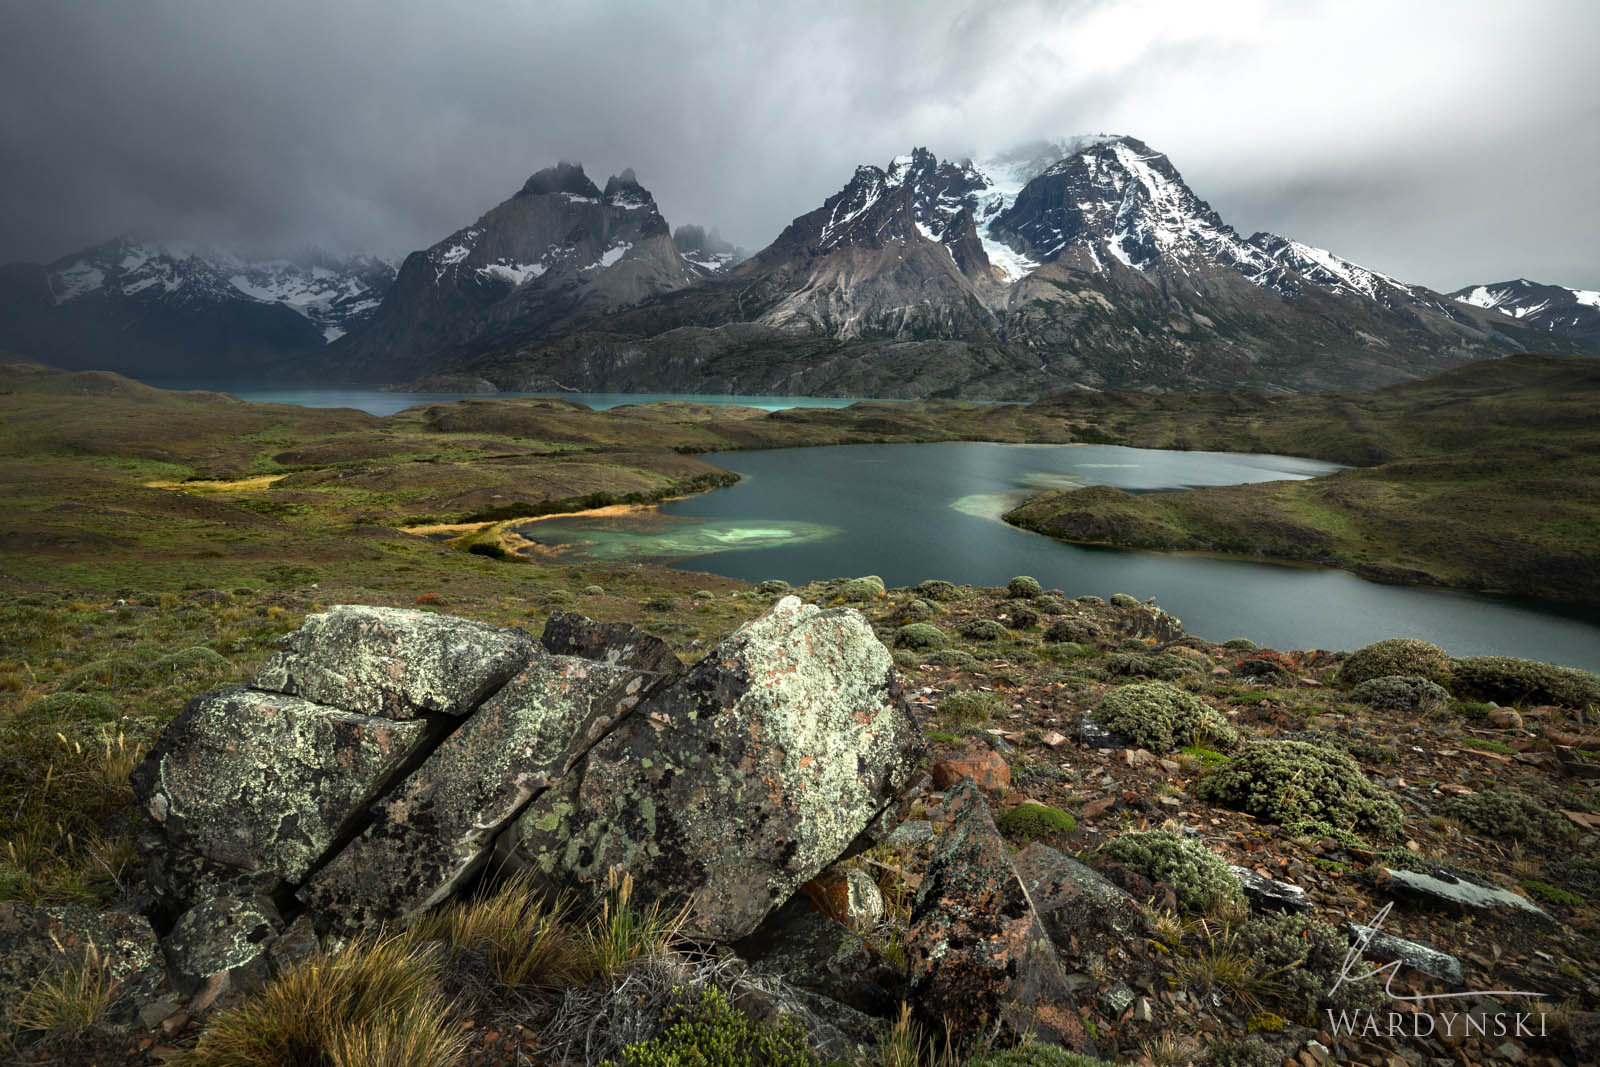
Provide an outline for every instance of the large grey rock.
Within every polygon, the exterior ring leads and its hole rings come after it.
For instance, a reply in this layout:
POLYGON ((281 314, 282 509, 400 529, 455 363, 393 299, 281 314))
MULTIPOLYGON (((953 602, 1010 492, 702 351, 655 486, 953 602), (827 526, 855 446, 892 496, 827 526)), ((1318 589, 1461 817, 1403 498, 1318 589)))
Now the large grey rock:
POLYGON ((540 640, 543 647, 552 654, 576 656, 662 675, 669 681, 683 673, 683 666, 666 642, 627 623, 598 623, 576 612, 556 611, 548 619, 540 640))
POLYGON ((1364 955, 1386 963, 1398 961, 1406 966, 1423 972, 1454 986, 1461 986, 1464 982, 1462 965, 1456 957, 1426 945, 1389 934, 1379 929, 1348 921, 1346 927, 1351 936, 1353 944, 1361 948, 1364 955))
POLYGON ((1394 894, 1442 907, 1458 913, 1504 911, 1516 916, 1553 925, 1549 915, 1526 898, 1509 890, 1485 886, 1442 872, 1435 876, 1412 871, 1385 869, 1380 887, 1394 894))
POLYGON ((911 1001, 927 1026, 946 1026, 956 1042, 991 1034, 1020 1038, 1031 1033, 1039 1040, 1093 1054, 1093 1046, 1075 1002, 1059 958, 1012 863, 979 789, 968 779, 952 789, 946 804, 951 823, 942 835, 915 897, 906 942, 911 974, 911 1001))
POLYGON ((688 902, 687 932, 725 942, 748 934, 795 890, 849 850, 886 810, 897 808, 923 749, 891 659, 865 619, 853 609, 822 610, 788 596, 715 648, 675 684, 651 697, 589 752, 566 779, 537 798, 500 838, 495 855, 509 866, 529 869, 555 885, 599 886, 612 866, 632 873, 639 901, 688 902))
POLYGON ((282 924, 275 908, 267 901, 256 898, 207 898, 187 911, 175 923, 164 944, 172 978, 180 991, 192 994, 214 976, 226 972, 247 976, 233 987, 243 989, 264 983, 270 974, 266 954, 282 924))
POLYGON ((1104 966, 1108 961, 1125 963, 1130 957, 1129 944, 1149 935, 1149 920, 1131 895, 1094 869, 1040 842, 1034 842, 1012 858, 1012 863, 1043 926, 1058 951, 1063 963, 1073 971, 1088 969, 1092 960, 1104 966))
POLYGON ((306 618, 301 628, 283 638, 284 650, 271 656, 252 682, 256 688, 303 697, 311 701, 352 712, 395 719, 409 719, 425 713, 467 714, 539 653, 531 637, 520 630, 416 610, 346 604, 306 618))
POLYGON ((428 726, 420 721, 399 722, 324 707, 292 696, 231 686, 197 697, 165 728, 156 746, 131 776, 145 822, 140 844, 152 889, 165 900, 186 907, 207 896, 272 895, 299 882, 368 804, 384 791, 409 757, 428 741, 428 726))
POLYGON ((376 806, 373 824, 310 879, 299 895, 328 926, 353 930, 377 921, 406 920, 444 900, 487 859, 494 836, 537 793, 567 772, 577 759, 636 705, 656 676, 608 663, 562 656, 542 656, 511 680, 430 754, 425 762, 376 806))

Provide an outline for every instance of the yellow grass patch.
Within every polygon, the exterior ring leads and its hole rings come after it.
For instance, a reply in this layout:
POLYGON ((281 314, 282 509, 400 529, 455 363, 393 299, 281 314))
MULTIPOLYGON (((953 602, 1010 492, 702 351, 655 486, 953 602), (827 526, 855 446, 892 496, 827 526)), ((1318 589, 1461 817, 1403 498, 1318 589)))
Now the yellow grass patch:
POLYGON ((146 487, 178 490, 198 493, 253 491, 264 490, 286 476, 285 474, 274 474, 234 480, 195 480, 179 481, 161 480, 145 482, 146 487))

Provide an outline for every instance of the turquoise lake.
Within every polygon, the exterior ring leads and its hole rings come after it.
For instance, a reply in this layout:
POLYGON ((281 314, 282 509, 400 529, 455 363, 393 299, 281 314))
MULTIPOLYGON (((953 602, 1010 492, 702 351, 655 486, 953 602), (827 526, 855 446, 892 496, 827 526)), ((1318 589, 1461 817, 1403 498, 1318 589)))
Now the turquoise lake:
POLYGON ((1600 669, 1600 611, 1551 603, 1379 584, 1334 570, 1181 554, 1160 554, 1070 545, 1008 526, 998 518, 1012 503, 1041 488, 1104 483, 1139 492, 1315 476, 1338 469, 1332 464, 1290 457, 1145 450, 1115 446, 1028 446, 972 443, 909 444, 716 453, 706 459, 743 476, 740 484, 618 518, 563 517, 522 524, 522 535, 580 558, 669 560, 676 567, 754 581, 777 577, 798 584, 814 579, 877 574, 893 587, 937 577, 966 584, 999 585, 1022 573, 1071 595, 1124 593, 1156 600, 1195 633, 1218 641, 1239 635, 1278 648, 1352 649, 1384 637, 1409 636, 1435 642, 1456 655, 1505 654, 1600 669))

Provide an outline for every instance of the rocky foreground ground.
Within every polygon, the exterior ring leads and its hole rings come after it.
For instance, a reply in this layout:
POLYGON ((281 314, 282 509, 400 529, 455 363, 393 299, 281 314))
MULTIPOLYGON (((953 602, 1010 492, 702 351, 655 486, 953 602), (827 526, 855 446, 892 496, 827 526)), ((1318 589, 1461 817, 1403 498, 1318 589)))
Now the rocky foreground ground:
MULTIPOLYGON (((481 870, 515 867, 604 907, 618 904, 610 867, 636 867, 635 907, 688 903, 669 959, 515 991, 455 967, 446 977, 459 1064, 598 1060, 571 1039, 649 984, 722 988, 745 1013, 768 1020, 787 1009, 827 1056, 890 1063, 913 1025, 929 1039, 947 1024, 968 1047, 940 1061, 931 1039, 917 1059, 950 1064, 1029 1034, 1120 1063, 1592 1063, 1600 1053, 1596 924, 1600 685, 1587 673, 1498 658, 1455 659, 1421 642, 1388 641, 1353 654, 1267 649, 1195 638, 1156 606, 1127 597, 1073 599, 1023 578, 997 590, 930 582, 902 591, 860 578, 805 586, 788 602, 780 583, 652 598, 641 631, 552 612, 531 693, 586 693, 560 742, 495 734, 483 709, 515 700, 515 685, 436 657, 419 677, 455 680, 397 703, 381 678, 351 698, 350 675, 323 671, 327 642, 305 627, 252 675, 257 690, 230 689, 189 706, 137 772, 143 864, 127 864, 98 908, 13 897, 0 916, 0 969, 22 1062, 149 1063, 202 1055, 208 1029, 379 920, 403 921, 471 889, 481 870), (315 720, 345 735, 336 763, 373 781, 409 774, 358 836, 326 799, 325 774, 294 784, 282 735, 248 737, 236 727, 301 707, 345 704, 376 699, 379 716, 343 709, 315 720), (79 973, 88 944, 108 962, 110 1011, 89 1027, 39 1027, 40 976, 79 973), (864 687, 839 704, 879 709, 877 719, 772 737, 786 705, 850 687, 864 687), (225 840, 269 782, 296 802, 275 809, 270 839, 225 840), (762 651, 736 641, 706 656, 705 620, 761 615, 762 651), (434 790, 401 741, 426 737, 417 751, 458 753, 434 790), (741 738, 672 728, 743 706, 741 738), (1347 960, 1353 923, 1376 927, 1360 966, 1347 960), (1488 1018, 1486 1031, 1424 1022, 1445 1012, 1488 1018), (214 802, 213 820, 173 827, 199 796, 214 802), (482 737, 442 721, 466 704, 482 737), (448 791, 467 768, 495 789, 448 791), (542 744, 555 758, 531 767, 515 753, 542 744), (234 761, 183 762, 208 744, 234 761), (1396 960, 1394 974, 1356 981, 1375 964, 1396 960), (769 619, 828 619, 776 629, 769 619), (1440 1002, 1395 997, 1466 993, 1440 1002)), ((488 626, 506 663, 531 653, 533 638, 488 626)), ((624 614, 597 585, 571 605, 624 614)), ((342 801, 347 813, 371 802, 359 787, 342 801)))

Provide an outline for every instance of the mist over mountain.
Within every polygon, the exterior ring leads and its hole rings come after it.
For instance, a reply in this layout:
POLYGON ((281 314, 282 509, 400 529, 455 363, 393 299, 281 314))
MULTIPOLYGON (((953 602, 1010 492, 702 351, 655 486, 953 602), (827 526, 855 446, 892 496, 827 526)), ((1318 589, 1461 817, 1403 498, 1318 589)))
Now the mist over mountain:
POLYGON ((1596 344, 1584 292, 1515 282, 1446 296, 1277 233, 1241 234, 1191 189, 1169 157, 1131 136, 1104 133, 1022 145, 989 158, 948 160, 920 147, 881 166, 861 164, 841 187, 751 255, 699 223, 672 228, 631 168, 597 184, 576 161, 536 171, 508 199, 394 267, 378 259, 321 254, 264 262, 172 244, 112 241, 47 265, 15 264, 0 271, 0 346, 71 366, 102 366, 150 376, 414 385, 432 389, 728 392, 1023 399, 1066 388, 1195 389, 1246 385, 1295 390, 1367 387, 1429 374, 1478 358, 1527 350, 1591 350, 1596 344))

